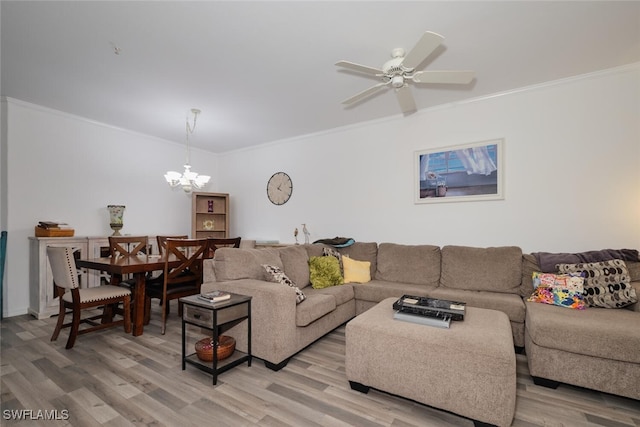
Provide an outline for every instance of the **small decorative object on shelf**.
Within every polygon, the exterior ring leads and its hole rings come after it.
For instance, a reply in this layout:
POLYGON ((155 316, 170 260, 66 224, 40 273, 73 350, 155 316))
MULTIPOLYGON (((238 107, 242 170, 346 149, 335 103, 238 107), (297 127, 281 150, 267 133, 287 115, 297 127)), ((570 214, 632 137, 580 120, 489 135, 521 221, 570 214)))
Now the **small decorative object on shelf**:
POLYGON ((210 219, 208 220, 204 220, 203 223, 203 229, 206 230, 213 230, 214 228, 214 220, 210 219))
POLYGON ((208 211, 209 213, 213 213, 214 211, 214 204, 213 200, 208 200, 208 211))
MULTIPOLYGON (((196 342, 195 347, 197 356, 200 360, 209 362, 213 361, 213 349, 214 345, 212 337, 206 337, 196 342)), ((219 337, 217 351, 217 357, 218 361, 225 359, 233 354, 236 342, 234 338, 230 336, 222 335, 219 337)))
POLYGON ((297 245, 299 244, 298 240, 298 236, 299 232, 297 226, 294 230, 294 232, 295 244, 297 245))
POLYGON ((120 231, 123 226, 123 214, 126 206, 122 205, 107 205, 110 216, 110 226, 114 231, 113 236, 121 236, 120 231))
POLYGON ((303 226, 303 233, 305 237, 305 244, 310 244, 310 232, 307 230, 306 225, 307 224, 302 224, 303 226))

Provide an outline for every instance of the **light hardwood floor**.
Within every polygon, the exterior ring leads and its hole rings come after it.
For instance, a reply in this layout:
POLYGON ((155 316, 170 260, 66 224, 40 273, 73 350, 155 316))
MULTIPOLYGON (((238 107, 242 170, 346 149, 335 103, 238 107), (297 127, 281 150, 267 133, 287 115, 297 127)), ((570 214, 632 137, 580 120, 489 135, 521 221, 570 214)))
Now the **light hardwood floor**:
MULTIPOLYGON (((62 332, 57 342, 49 342, 56 318, 38 320, 26 315, 2 320, 1 343, 1 426, 141 426, 393 426, 400 427, 423 426, 473 426, 470 420, 373 389, 366 395, 350 389, 344 373, 344 326, 340 327, 298 354, 279 372, 269 371, 259 359, 254 359, 252 366, 242 365, 220 375, 217 386, 213 386, 209 375, 189 365, 185 371, 181 370, 181 324, 174 310, 168 322, 166 335, 160 335, 159 313, 155 312, 142 337, 127 336, 119 327, 79 337, 73 350, 64 350, 68 329, 62 332), (52 416, 68 420, 8 420, 17 413, 34 418, 52 416), (32 410, 28 414, 11 410, 32 410)), ((517 355, 518 384, 516 414, 512 426, 640 426, 640 401, 633 400, 564 385, 555 390, 535 386, 529 376, 525 356, 517 355)))

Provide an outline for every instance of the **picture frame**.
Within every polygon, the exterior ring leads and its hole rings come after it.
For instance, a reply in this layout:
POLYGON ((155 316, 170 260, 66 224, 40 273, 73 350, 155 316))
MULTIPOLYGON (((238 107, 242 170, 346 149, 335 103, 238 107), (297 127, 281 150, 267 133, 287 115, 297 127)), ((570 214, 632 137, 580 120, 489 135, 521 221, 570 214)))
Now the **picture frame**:
POLYGON ((504 200, 504 139, 489 140, 447 147, 422 150, 416 151, 414 157, 415 172, 414 177, 414 199, 415 204, 473 201, 496 200, 504 200))

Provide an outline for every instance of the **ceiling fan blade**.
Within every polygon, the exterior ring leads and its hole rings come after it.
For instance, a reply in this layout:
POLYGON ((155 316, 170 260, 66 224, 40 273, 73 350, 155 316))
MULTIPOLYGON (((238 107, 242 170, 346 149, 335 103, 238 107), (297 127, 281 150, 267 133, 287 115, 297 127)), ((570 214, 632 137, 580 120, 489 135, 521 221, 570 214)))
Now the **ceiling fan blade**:
POLYGON ((396 89, 397 98, 403 113, 411 113, 416 111, 417 109, 414 98, 408 85, 406 84, 400 88, 396 89))
POLYGON ((380 89, 389 84, 388 82, 386 83, 380 83, 373 86, 347 99, 341 102, 344 104, 352 104, 361 100, 371 95, 376 92, 380 89))
POLYGON ((408 69, 414 69, 428 57, 441 43, 444 37, 436 33, 426 31, 417 43, 413 48, 405 57, 402 63, 403 66, 408 69))
POLYGON ((433 83, 456 84, 467 84, 471 82, 476 74, 472 71, 421 71, 413 74, 412 79, 415 83, 433 83))
POLYGON ((343 61, 338 61, 335 65, 355 71, 373 75, 380 75, 384 74, 383 70, 347 61, 341 60, 343 61))

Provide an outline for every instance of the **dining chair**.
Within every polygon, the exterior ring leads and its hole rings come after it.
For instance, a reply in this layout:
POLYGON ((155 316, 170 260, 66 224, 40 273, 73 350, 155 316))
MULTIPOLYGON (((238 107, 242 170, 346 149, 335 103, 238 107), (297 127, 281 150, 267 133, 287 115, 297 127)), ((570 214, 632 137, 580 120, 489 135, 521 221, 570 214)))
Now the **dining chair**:
POLYGON ((170 236, 164 235, 166 236, 157 235, 159 236, 156 236, 158 247, 159 254, 162 256, 163 255, 166 248, 166 240, 170 238, 173 239, 187 239, 189 235, 174 235, 170 236))
MULTIPOLYGON (((208 247, 207 239, 174 239, 168 238, 166 242, 165 254, 163 257, 165 261, 162 284, 155 283, 147 284, 145 299, 145 324, 150 318, 151 298, 159 298, 162 306, 162 319, 161 334, 165 335, 166 327, 166 319, 169 313, 170 300, 200 293, 203 275, 202 268, 202 262, 208 247), (178 266, 170 267, 175 259, 180 261, 178 266)), ((181 311, 179 306, 179 315, 181 311)))
POLYGON ((223 247, 239 248, 241 241, 241 237, 234 238, 208 238, 208 245, 207 253, 204 258, 213 258, 215 251, 220 248, 223 247))
POLYGON ((72 247, 47 247, 47 253, 53 276, 55 296, 59 298, 59 313, 57 323, 50 341, 56 341, 62 328, 71 327, 69 337, 65 349, 73 348, 77 336, 109 327, 123 325, 126 333, 131 333, 131 320, 130 313, 131 291, 123 287, 108 285, 86 288, 80 288, 79 279, 72 247), (108 308, 123 302, 123 319, 113 321, 111 313, 107 314, 108 308), (81 318, 81 310, 96 308, 103 306, 103 314, 81 318), (65 316, 72 313, 72 322, 64 324, 65 316), (89 327, 80 329, 80 323, 92 325, 89 327), (100 323, 96 322, 97 319, 103 319, 100 323))
MULTIPOLYGON (((108 236, 109 246, 109 253, 112 258, 147 255, 148 251, 148 236, 108 236)), ((123 278, 118 284, 134 290, 135 280, 131 278, 123 278)), ((116 284, 113 276, 111 279, 111 284, 116 284)), ((151 279, 150 273, 147 279, 151 279)))

